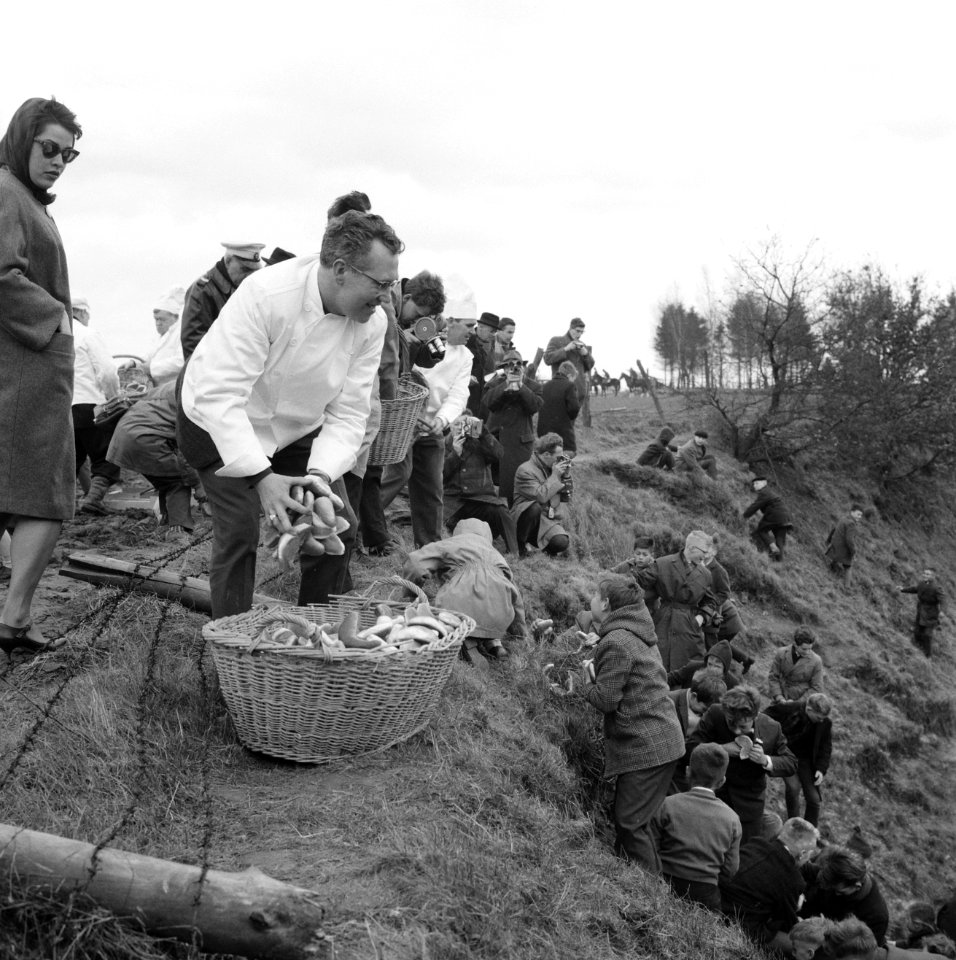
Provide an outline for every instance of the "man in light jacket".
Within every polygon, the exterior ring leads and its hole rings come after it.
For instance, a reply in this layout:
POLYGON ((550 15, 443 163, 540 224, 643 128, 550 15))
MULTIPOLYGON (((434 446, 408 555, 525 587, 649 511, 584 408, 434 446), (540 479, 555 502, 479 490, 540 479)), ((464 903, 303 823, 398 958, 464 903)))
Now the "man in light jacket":
POLYGON ((381 306, 397 281, 402 243, 382 217, 351 211, 327 224, 319 254, 291 259, 248 277, 228 301, 183 370, 178 435, 180 449, 199 473, 212 509, 214 538, 210 576, 212 611, 216 618, 249 610, 252 601, 259 530, 259 507, 277 533, 290 531, 289 510, 296 517, 301 508, 291 495, 293 486, 311 486, 320 492, 332 486, 343 500, 351 528, 341 536, 347 547, 344 556, 301 557, 300 604, 323 603, 343 585, 356 526, 341 477, 354 465, 370 411, 372 386, 382 351, 386 322, 381 306))

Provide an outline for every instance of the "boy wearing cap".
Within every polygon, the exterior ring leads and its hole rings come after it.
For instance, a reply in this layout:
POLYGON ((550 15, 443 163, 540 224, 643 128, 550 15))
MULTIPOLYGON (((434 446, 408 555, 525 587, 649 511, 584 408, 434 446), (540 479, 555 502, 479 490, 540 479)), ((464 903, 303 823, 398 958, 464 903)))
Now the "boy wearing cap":
POLYGON ((942 594, 936 580, 935 571, 931 568, 925 568, 922 573, 920 581, 914 585, 906 587, 900 586, 899 592, 905 594, 915 594, 917 598, 917 606, 913 636, 914 642, 927 658, 931 656, 933 634, 939 622, 942 594))
POLYGON ((694 432, 693 437, 678 448, 675 458, 675 472, 686 472, 696 476, 705 475, 715 481, 717 477, 717 463, 715 457, 707 454, 707 444, 708 434, 706 430, 701 429, 694 432))
POLYGON ((237 242, 221 242, 227 252, 213 267, 191 285, 186 293, 182 317, 181 340, 183 354, 186 360, 192 355, 198 344, 216 320, 227 302, 244 278, 263 267, 260 252, 266 245, 259 243, 237 242))

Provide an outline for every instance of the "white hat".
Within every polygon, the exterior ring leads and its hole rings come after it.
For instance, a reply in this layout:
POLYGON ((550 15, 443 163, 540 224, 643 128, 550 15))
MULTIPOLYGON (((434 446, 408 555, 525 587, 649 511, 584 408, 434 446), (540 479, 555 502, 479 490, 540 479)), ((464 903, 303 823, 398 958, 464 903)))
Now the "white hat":
POLYGON ((221 245, 226 249, 227 253, 242 259, 256 262, 260 262, 260 252, 266 245, 262 243, 238 242, 222 242, 221 245))
POLYGON ((443 313, 445 317, 459 319, 478 319, 478 314, 475 294, 469 285, 458 274, 452 274, 443 282, 446 296, 446 305, 443 313))
POLYGON ((159 298, 155 304, 153 309, 161 310, 178 315, 182 312, 185 296, 185 292, 184 288, 178 286, 172 288, 159 298))

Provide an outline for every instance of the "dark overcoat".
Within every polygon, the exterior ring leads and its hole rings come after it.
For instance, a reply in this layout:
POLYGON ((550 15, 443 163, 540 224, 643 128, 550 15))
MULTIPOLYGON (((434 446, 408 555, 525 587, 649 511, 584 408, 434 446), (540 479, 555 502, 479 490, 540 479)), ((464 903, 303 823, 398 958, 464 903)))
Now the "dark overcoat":
POLYGON ((705 656, 704 632, 695 617, 699 614, 705 617, 717 611, 712 592, 712 575, 707 567, 688 563, 681 553, 660 557, 638 575, 638 582, 645 592, 645 600, 649 607, 656 599, 661 602, 654 611, 653 618, 662 660, 667 672, 679 669, 692 659, 705 656))
POLYGON ((563 438, 565 451, 576 451, 576 443, 574 423, 580 410, 580 403, 575 382, 560 373, 542 386, 543 403, 537 419, 537 436, 540 437, 550 432, 558 433, 563 438))
POLYGON ((184 473, 184 462, 178 453, 176 438, 177 405, 174 380, 152 391, 141 399, 121 418, 114 431, 107 456, 110 462, 147 476, 164 477, 181 477, 184 473))
POLYGON ((74 369, 74 344, 72 335, 58 332, 64 315, 73 316, 65 252, 56 226, 46 209, 7 168, 0 168, 0 513, 54 520, 67 520, 73 517, 76 467, 71 407, 74 369))
POLYGON ((527 377, 517 391, 506 391, 507 378, 495 376, 486 386, 483 401, 489 412, 487 426, 490 433, 498 439, 503 449, 499 470, 499 494, 511 504, 514 497, 514 475, 520 465, 528 461, 532 453, 534 437, 533 417, 541 408, 543 401, 540 385, 527 377))
POLYGON ((181 328, 181 340, 184 357, 187 361, 219 315, 223 307, 237 287, 229 275, 223 258, 190 286, 186 293, 183 310, 181 328))

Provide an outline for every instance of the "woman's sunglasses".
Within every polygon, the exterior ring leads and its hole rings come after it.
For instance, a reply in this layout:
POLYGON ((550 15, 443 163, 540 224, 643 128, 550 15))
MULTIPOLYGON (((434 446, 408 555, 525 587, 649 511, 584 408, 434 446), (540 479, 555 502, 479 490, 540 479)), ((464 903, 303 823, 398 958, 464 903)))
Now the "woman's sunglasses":
POLYGON ((42 156, 47 159, 51 159, 57 155, 61 155, 64 163, 69 165, 79 154, 80 152, 71 147, 62 148, 54 141, 47 139, 37 139, 35 138, 33 142, 40 144, 42 156))

